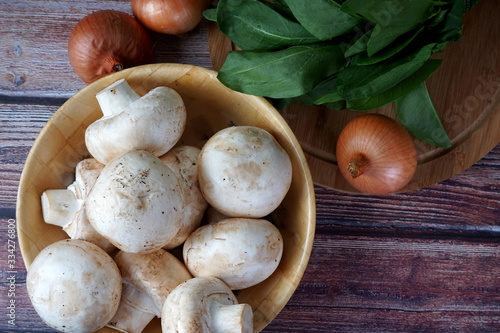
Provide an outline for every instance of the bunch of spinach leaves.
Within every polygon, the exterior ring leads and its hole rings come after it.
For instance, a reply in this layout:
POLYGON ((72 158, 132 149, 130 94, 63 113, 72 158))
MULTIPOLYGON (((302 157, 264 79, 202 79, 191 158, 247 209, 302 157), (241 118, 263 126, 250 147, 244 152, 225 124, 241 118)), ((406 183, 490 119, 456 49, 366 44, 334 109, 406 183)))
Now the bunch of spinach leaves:
POLYGON ((410 132, 423 141, 439 147, 450 147, 451 143, 441 122, 426 89, 425 81, 440 65, 443 60, 431 59, 432 55, 442 50, 447 43, 458 41, 461 37, 463 14, 480 0, 273 0, 219 0, 216 6, 203 12, 206 18, 217 23, 219 28, 240 50, 230 52, 218 75, 220 81, 232 89, 245 93, 270 98, 278 108, 283 108, 293 102, 299 102, 310 105, 323 105, 332 109, 370 110, 395 101, 397 113, 401 122, 410 132))

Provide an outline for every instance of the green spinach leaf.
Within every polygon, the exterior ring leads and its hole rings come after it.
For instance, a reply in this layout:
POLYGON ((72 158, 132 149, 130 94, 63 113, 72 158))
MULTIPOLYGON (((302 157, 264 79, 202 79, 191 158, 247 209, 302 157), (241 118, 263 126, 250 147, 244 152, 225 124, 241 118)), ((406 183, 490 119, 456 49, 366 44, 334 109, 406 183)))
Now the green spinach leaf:
POLYGON ((334 90, 322 96, 316 100, 315 99, 314 104, 322 105, 323 104, 334 103, 340 101, 344 100, 343 99, 338 92, 339 91, 334 90))
POLYGON ((352 100, 377 95, 394 86, 418 70, 429 58, 436 44, 429 44, 410 55, 394 61, 387 60, 381 63, 363 66, 359 65, 352 65, 341 70, 338 76, 338 90, 343 99, 352 100))
POLYGON ((211 8, 203 11, 203 17, 209 21, 216 22, 217 22, 217 13, 216 8, 211 8))
POLYGON ((391 0, 348 0, 342 6, 343 10, 350 13, 354 13, 363 17, 376 24, 367 46, 368 55, 371 56, 389 45, 393 42, 400 36, 422 25, 428 18, 432 16, 434 9, 434 3, 430 1, 401 0, 397 1, 391 0))
POLYGON ((291 10, 288 6, 285 0, 277 0, 269 1, 265 0, 263 1, 261 0, 261 2, 279 13, 285 17, 293 21, 297 22, 297 21, 291 10))
POLYGON ((396 107, 398 118, 406 129, 416 137, 423 141, 438 147, 450 147, 452 144, 443 126, 438 114, 428 93, 425 83, 423 83, 414 90, 396 101, 396 107))
POLYGON ((320 105, 325 106, 326 108, 334 110, 342 110, 346 109, 346 101, 344 100, 337 100, 339 101, 325 102, 327 103, 317 104, 320 105))
POLYGON ((368 30, 368 31, 355 40, 353 44, 348 47, 344 54, 346 58, 360 53, 364 51, 366 51, 368 42, 370 38, 372 31, 373 30, 368 30))
POLYGON ((460 40, 462 35, 462 27, 463 15, 465 11, 465 5, 464 0, 455 0, 451 8, 447 14, 443 19, 439 21, 440 24, 432 30, 432 34, 436 41, 441 42, 454 42, 460 40))
POLYGON ((333 0, 285 0, 293 14, 301 25, 313 35, 320 40, 327 40, 344 34, 354 29, 361 21, 357 18, 346 13, 341 10, 341 6, 333 0))
POLYGON ((285 107, 294 102, 310 105, 322 105, 334 109, 370 110, 395 101, 401 122, 416 136, 426 142, 443 147, 451 145, 426 89, 425 80, 441 65, 441 60, 430 59, 431 55, 443 49, 447 43, 461 39, 463 14, 479 0, 243 0, 219 0, 216 8, 204 11, 205 19, 216 21, 221 31, 243 50, 231 52, 218 75, 219 80, 229 88, 249 94, 268 97, 279 107, 285 107))
POLYGON ((326 42, 307 45, 300 45, 277 51, 234 51, 229 54, 218 74, 219 80, 225 85, 233 89, 247 94, 277 98, 286 98, 299 96, 307 93, 327 77, 337 73, 346 63, 340 45, 326 42))
POLYGON ((464 12, 466 12, 472 9, 480 0, 463 0, 464 2, 464 12))
POLYGON ((269 50, 282 48, 287 46, 313 43, 319 40, 312 35, 302 26, 298 23, 290 20, 286 18, 268 6, 256 0, 219 0, 217 7, 217 23, 220 30, 238 46, 245 50, 269 50))
POLYGON ((315 87, 308 93, 297 98, 296 97, 296 101, 308 105, 323 105, 328 108, 336 110, 341 110, 345 109, 346 105, 346 101, 340 98, 336 99, 329 94, 333 94, 336 92, 337 80, 337 75, 332 75, 323 81, 315 87), (320 102, 317 100, 325 96, 331 97, 320 102))
POLYGON ((358 65, 369 65, 377 63, 390 58, 395 55, 400 54, 400 52, 412 42, 422 31, 423 27, 415 31, 411 31, 401 36, 394 42, 390 45, 379 52, 372 56, 368 56, 367 52, 364 52, 357 54, 353 62, 358 65))
POLYGON ((363 98, 347 101, 347 107, 352 110, 356 110, 360 111, 371 110, 377 108, 394 101, 407 94, 416 88, 430 76, 434 71, 438 69, 442 62, 442 60, 434 59, 430 59, 420 68, 416 72, 393 87, 379 94, 363 98))
POLYGON ((322 105, 328 108, 336 110, 342 110, 346 108, 346 101, 341 99, 333 100, 333 99, 319 103, 317 101, 320 97, 327 95, 333 91, 334 93, 336 90, 336 75, 332 75, 321 82, 316 86, 309 92, 305 94, 295 97, 291 98, 277 99, 273 99, 272 102, 275 107, 280 110, 284 109, 294 102, 298 102, 302 104, 309 105, 322 105))
POLYGON ((313 97, 310 104, 315 104, 320 105, 339 102, 344 100, 340 95, 337 90, 337 80, 338 82, 337 74, 328 78, 319 85, 313 89, 314 95, 310 96, 313 97))

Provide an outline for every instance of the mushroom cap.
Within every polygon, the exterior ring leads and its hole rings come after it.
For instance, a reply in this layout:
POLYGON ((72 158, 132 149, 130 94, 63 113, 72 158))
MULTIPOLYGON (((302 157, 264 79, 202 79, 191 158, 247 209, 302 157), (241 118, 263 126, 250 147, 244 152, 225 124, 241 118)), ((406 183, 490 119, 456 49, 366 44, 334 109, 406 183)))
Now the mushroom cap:
POLYGON ((109 255, 97 246, 89 242, 81 240, 67 239, 52 244, 43 249, 37 256, 29 268, 26 280, 28 294, 32 304, 38 314, 47 325, 59 331, 76 333, 81 332, 93 332, 105 326, 114 315, 119 305, 122 287, 120 273, 117 266, 109 255))
MULTIPOLYGON (((220 280, 214 277, 204 277, 202 278, 193 278, 177 286, 168 296, 163 306, 161 320, 162 332, 167 333, 201 333, 222 332, 221 330, 217 330, 217 321, 223 320, 230 321, 234 318, 217 318, 218 307, 226 305, 230 306, 234 306, 238 305, 238 300, 226 284, 220 280)), ((241 322, 231 330, 226 332, 252 332, 252 321, 253 314, 249 305, 244 305, 236 307, 239 313, 235 314, 240 316, 241 322), (241 329, 237 331, 233 329, 237 327, 241 329)))
POLYGON ((87 127, 85 134, 86 145, 91 155, 100 162, 106 164, 117 156, 129 150, 146 150, 157 156, 163 155, 175 145, 183 133, 187 117, 185 105, 180 95, 174 90, 167 87, 161 86, 153 89, 145 95, 131 104, 118 114, 101 118, 87 127))
POLYGON ((258 218, 268 215, 279 206, 289 189, 292 178, 292 164, 288 155, 271 134, 264 130, 253 126, 237 126, 223 129, 211 137, 202 148, 198 162, 198 173, 201 190, 208 203, 225 215, 233 217, 249 217, 258 218))
POLYGON ((132 150, 121 155, 106 165, 88 196, 86 203, 86 212, 89 220, 97 232, 105 237, 118 248, 126 252, 141 253, 152 252, 164 246, 174 238, 181 226, 184 197, 177 178, 171 169, 158 158, 149 152, 132 150))
POLYGON ((140 291, 149 295, 152 299, 157 307, 155 315, 160 317, 163 304, 171 291, 180 284, 192 277, 185 265, 172 254, 162 249, 153 252, 144 254, 129 253, 121 251, 113 258, 121 272, 123 282, 133 286, 140 291))
POLYGON ((279 231, 271 222, 261 219, 237 218, 230 218, 202 226, 193 232, 186 241, 183 248, 183 255, 185 264, 193 276, 198 277, 214 276, 222 280, 233 290, 237 290, 250 287, 263 281, 271 275, 277 268, 281 259, 283 250, 283 239, 279 231))
POLYGON ((198 172, 197 161, 200 151, 197 147, 183 145, 172 149, 160 158, 165 164, 171 168, 178 178, 183 192, 186 198, 186 202, 183 211, 182 226, 175 238, 163 248, 168 249, 172 249, 182 244, 192 231, 194 231, 200 224, 208 204, 206 200, 201 192, 198 179, 198 172))

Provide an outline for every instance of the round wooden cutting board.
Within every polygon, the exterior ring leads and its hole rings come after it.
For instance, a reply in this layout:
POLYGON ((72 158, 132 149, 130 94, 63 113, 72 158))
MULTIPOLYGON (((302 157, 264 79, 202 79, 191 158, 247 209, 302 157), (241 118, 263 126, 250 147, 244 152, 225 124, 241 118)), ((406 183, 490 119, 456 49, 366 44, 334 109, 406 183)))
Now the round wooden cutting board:
MULTIPOLYGON (((463 26, 463 38, 458 42, 448 44, 440 57, 444 59, 443 64, 427 81, 428 90, 452 143, 452 147, 444 149, 434 147, 417 139, 414 140, 418 154, 418 168, 412 180, 401 192, 413 190, 431 185, 449 178, 471 166, 494 148, 500 141, 500 26, 497 15, 500 9, 500 3, 496 0, 483 0, 465 15, 463 26)), ((280 112, 296 135, 306 155, 315 183, 348 192, 358 192, 345 181, 336 164, 335 148, 338 135, 348 121, 362 113, 348 110, 337 111, 318 106, 307 106, 297 103, 280 112)), ((220 69, 229 51, 234 50, 235 46, 220 31, 215 24, 211 24, 208 37, 211 59, 215 70, 220 69)), ((380 113, 396 118, 395 110, 392 103, 369 112, 380 113)))

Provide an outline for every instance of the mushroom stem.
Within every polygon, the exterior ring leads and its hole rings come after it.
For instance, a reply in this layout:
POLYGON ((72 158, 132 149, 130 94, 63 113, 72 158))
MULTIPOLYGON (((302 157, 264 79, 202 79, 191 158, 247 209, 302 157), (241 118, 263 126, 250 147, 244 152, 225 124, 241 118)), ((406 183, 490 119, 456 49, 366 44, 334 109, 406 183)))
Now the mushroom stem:
POLYGON ((85 201, 88 193, 93 186, 100 173, 104 165, 92 158, 81 160, 77 165, 75 171, 75 181, 65 189, 50 189, 42 193, 41 200, 43 220, 47 223, 59 226, 73 239, 82 239, 88 241, 97 245, 104 250, 109 253, 116 248, 108 240, 99 234, 91 225, 87 217, 85 210, 85 201))
POLYGON ((78 199, 73 191, 66 189, 48 189, 42 194, 41 199, 43 218, 46 223, 64 227, 72 222, 77 211, 81 208, 83 201, 78 199))
POLYGON ((253 331, 253 314, 251 306, 247 304, 226 305, 217 302, 213 302, 210 309, 212 321, 211 328, 213 332, 224 333, 249 333, 253 331))
POLYGON ((352 177, 352 178, 356 178, 364 173, 368 167, 369 167, 370 163, 369 159, 363 154, 358 154, 360 155, 357 155, 348 163, 347 168, 352 177))
POLYGON ((235 295, 223 281, 215 277, 198 277, 190 279, 179 285, 168 295, 163 305, 161 317, 162 332, 167 333, 193 333, 206 332, 229 333, 253 333, 253 312, 249 305, 242 305, 238 306, 238 301, 235 295))
POLYGON ((144 329, 156 315, 154 314, 156 306, 152 298, 147 294, 138 290, 133 286, 127 283, 123 283, 121 301, 116 314, 106 326, 125 333, 141 333, 144 329))
POLYGON ((104 116, 112 116, 120 113, 124 109, 135 101, 141 97, 133 90, 125 79, 120 79, 107 87, 96 94, 96 97, 100 106, 102 112, 104 116))
POLYGON ((192 277, 181 261, 165 250, 159 250, 145 254, 134 254, 121 251, 116 254, 114 258, 116 263, 122 274, 123 288, 122 296, 119 307, 114 317, 107 326, 129 333, 141 333, 150 321, 155 317, 161 317, 162 306, 171 290, 172 290, 181 283, 192 277))

